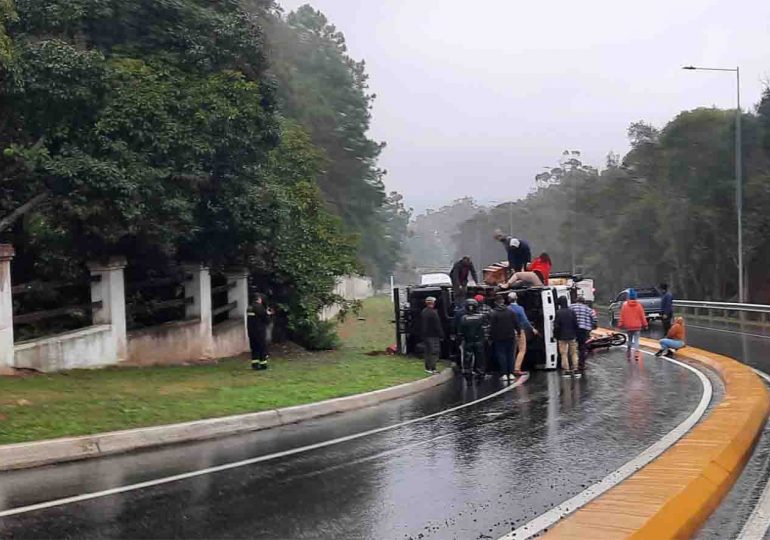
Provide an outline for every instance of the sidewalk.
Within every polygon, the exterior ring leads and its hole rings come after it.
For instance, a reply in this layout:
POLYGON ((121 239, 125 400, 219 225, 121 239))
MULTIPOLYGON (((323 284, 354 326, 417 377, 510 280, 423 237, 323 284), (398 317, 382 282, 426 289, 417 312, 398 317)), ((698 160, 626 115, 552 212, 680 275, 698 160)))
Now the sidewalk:
POLYGON ((374 351, 383 351, 392 340, 391 305, 388 298, 373 298, 364 302, 363 321, 351 316, 339 329, 345 345, 338 351, 311 353, 296 348, 277 350, 269 370, 256 372, 249 369, 247 359, 229 359, 206 365, 138 368, 112 368, 100 370, 76 370, 64 373, 0 379, 0 444, 6 444, 127 429, 269 410, 366 392, 417 380, 425 376, 420 360, 365 354, 374 351))

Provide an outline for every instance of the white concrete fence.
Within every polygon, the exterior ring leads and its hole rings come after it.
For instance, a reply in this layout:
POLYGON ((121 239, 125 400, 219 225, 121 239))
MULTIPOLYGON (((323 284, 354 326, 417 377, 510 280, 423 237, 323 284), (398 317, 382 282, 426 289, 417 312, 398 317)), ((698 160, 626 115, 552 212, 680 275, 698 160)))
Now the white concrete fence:
MULTIPOLYGON (((77 368, 92 368, 119 364, 142 365, 177 364, 239 355, 249 349, 246 322, 248 302, 248 273, 244 268, 226 272, 228 286, 216 289, 227 289, 228 305, 212 310, 212 289, 210 269, 200 264, 185 264, 182 269, 188 277, 184 282, 185 311, 183 319, 127 332, 124 270, 127 261, 119 256, 104 263, 88 264, 91 277, 92 326, 31 340, 14 343, 11 268, 14 251, 12 245, 0 244, 0 373, 11 368, 25 368, 48 372, 77 368), (215 325, 213 321, 216 313, 228 311, 228 319, 215 325)), ((373 295, 372 279, 356 276, 347 276, 338 280, 335 293, 348 300, 360 300, 373 295)), ((339 313, 340 306, 330 306, 320 314, 325 321, 339 313)))
MULTIPOLYGON (((370 297, 375 294, 371 278, 353 275, 339 278, 334 290, 335 294, 347 300, 362 300, 370 297)), ((338 303, 323 309, 320 316, 322 320, 329 320, 338 315, 342 308, 338 303)))
POLYGON ((126 322, 124 270, 126 263, 125 258, 112 258, 106 264, 98 263, 88 264, 91 274, 92 326, 14 344, 11 275, 11 263, 14 253, 13 246, 0 244, 0 371, 9 368, 27 368, 47 372, 76 368, 89 368, 120 364, 146 365, 169 364, 233 356, 248 350, 246 319, 248 300, 247 272, 243 269, 228 273, 228 301, 229 319, 213 326, 211 275, 208 268, 199 264, 184 266, 184 270, 192 278, 184 282, 185 297, 193 299, 185 307, 185 319, 128 332, 126 322))

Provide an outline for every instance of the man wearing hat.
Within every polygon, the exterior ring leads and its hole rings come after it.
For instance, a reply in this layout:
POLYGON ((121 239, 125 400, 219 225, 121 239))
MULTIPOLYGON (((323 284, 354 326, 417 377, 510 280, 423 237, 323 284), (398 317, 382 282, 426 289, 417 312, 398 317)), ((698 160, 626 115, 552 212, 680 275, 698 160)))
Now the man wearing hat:
POLYGON ((421 335, 424 349, 425 365, 425 372, 432 374, 437 373, 436 367, 438 358, 440 353, 440 343, 444 336, 444 333, 439 315, 435 308, 436 306, 436 297, 429 296, 425 300, 426 307, 422 311, 420 316, 421 326, 421 335))

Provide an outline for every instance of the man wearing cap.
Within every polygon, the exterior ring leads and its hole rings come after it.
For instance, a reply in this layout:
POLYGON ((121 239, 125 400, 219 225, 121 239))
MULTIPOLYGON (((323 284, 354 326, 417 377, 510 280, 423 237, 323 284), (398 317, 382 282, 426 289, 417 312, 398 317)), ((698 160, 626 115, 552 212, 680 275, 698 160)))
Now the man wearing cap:
POLYGON ((521 272, 526 270, 527 264, 531 262, 531 248, 526 240, 505 235, 500 229, 495 231, 494 238, 502 243, 506 250, 509 266, 509 276, 516 272, 521 272))
POLYGON ((423 343, 425 359, 425 372, 432 374, 437 373, 436 367, 438 358, 440 353, 440 343, 444 336, 443 330, 440 318, 435 308, 436 301, 436 297, 427 297, 425 301, 426 306, 422 311, 420 316, 421 324, 421 335, 423 343))

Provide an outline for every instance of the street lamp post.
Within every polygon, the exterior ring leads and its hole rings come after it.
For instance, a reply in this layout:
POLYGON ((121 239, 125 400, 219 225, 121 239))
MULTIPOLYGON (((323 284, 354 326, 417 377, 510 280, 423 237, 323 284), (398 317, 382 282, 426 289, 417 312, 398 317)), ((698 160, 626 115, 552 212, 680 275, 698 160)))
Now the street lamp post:
POLYGON ((739 302, 744 303, 745 300, 743 257, 743 230, 742 215, 743 211, 742 160, 742 142, 740 92, 740 74, 739 67, 733 68, 708 68, 692 66, 685 66, 681 69, 690 70, 734 72, 736 75, 737 106, 736 111, 735 162, 736 200, 736 208, 738 227, 738 244, 739 302))

